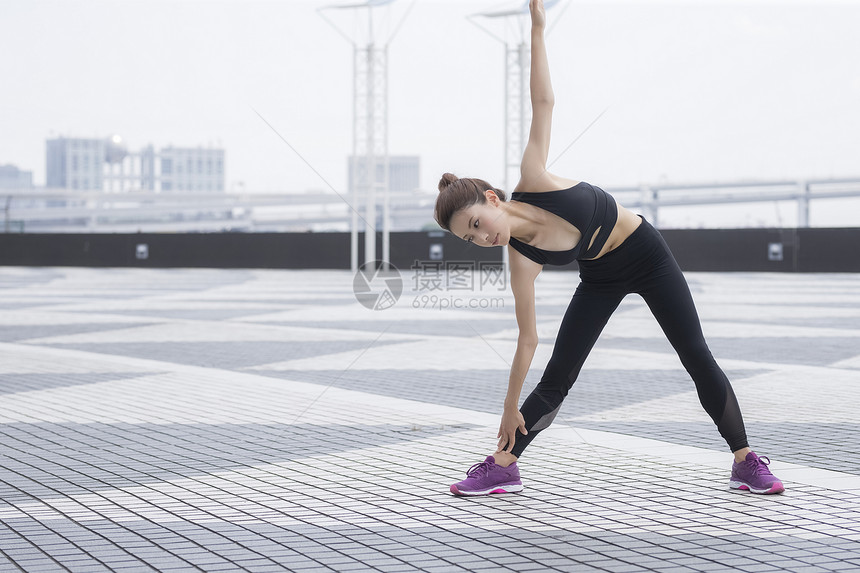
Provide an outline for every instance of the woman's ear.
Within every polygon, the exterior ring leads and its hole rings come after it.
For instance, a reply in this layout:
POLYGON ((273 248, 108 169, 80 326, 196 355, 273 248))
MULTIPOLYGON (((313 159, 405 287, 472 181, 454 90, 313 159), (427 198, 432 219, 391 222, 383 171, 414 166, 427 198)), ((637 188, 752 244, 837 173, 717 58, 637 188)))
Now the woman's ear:
POLYGON ((494 190, 489 189, 485 191, 485 197, 489 202, 495 206, 496 205, 497 205, 500 201, 494 190))

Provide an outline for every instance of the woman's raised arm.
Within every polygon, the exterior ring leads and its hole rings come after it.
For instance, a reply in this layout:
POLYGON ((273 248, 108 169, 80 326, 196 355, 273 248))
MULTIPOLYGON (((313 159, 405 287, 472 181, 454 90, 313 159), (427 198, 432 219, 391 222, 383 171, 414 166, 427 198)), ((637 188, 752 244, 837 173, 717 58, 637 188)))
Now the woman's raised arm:
POLYGON ((543 0, 531 0, 529 4, 532 24, 531 32, 530 94, 532 109, 532 118, 529 136, 521 164, 521 179, 531 179, 539 177, 545 172, 549 149, 554 98, 550 75, 544 35, 546 22, 543 0))

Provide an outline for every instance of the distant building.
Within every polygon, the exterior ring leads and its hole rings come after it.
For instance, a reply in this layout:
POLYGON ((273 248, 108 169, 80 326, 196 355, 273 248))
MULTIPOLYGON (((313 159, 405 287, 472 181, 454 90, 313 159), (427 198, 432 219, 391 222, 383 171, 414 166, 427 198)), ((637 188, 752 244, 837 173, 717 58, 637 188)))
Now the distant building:
POLYGON ((171 147, 162 149, 160 153, 160 178, 162 191, 224 191, 224 151, 220 149, 186 148, 175 148, 171 147))
POLYGON ((14 165, 9 164, 5 165, 0 165, 0 189, 29 189, 33 187, 31 171, 23 171, 14 165))
POLYGON ((47 141, 46 152, 46 186, 50 188, 58 188, 80 190, 89 190, 102 189, 103 165, 105 161, 105 141, 98 139, 59 138, 47 141))
POLYGON ((118 135, 105 139, 58 138, 46 141, 47 187, 78 190, 98 190, 108 192, 142 191, 163 192, 220 192, 225 190, 224 149, 167 147, 158 152, 151 144, 138 152, 129 152, 118 135))

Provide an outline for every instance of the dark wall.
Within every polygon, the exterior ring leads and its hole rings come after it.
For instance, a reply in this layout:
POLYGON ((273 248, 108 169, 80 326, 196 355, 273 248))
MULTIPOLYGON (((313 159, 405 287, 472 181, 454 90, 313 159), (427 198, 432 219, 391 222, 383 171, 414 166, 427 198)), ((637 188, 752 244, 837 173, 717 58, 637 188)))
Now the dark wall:
POLYGON ((661 232, 683 270, 693 271, 796 271, 796 261, 798 237, 796 229, 701 229, 699 230, 666 230, 661 232), (774 253, 770 254, 769 248, 771 244, 782 244, 781 258, 777 246, 774 253))
POLYGON ((860 229, 854 228, 847 229, 801 228, 797 229, 732 229, 666 230, 661 232, 672 250, 682 269, 689 271, 783 271, 806 272, 860 272, 860 229))
POLYGON ((274 268, 315 268, 328 269, 349 268, 349 236, 341 233, 292 233, 288 234, 264 233, 208 233, 200 234, 0 234, 0 264, 35 266, 153 267, 274 268))
POLYGON ((799 250, 797 257, 798 270, 806 272, 860 272, 860 229, 800 229, 798 244, 802 246, 799 250))
MULTIPOLYGON (((349 269, 350 234, 339 233, 228 233, 184 234, 0 234, 0 265, 41 266, 148 267, 158 268, 175 267, 320 269, 349 269)), ((736 229, 666 230, 662 233, 683 269, 689 271, 860 272, 860 229, 806 229, 736 229)), ((411 268, 417 259, 421 264, 482 263, 497 263, 502 261, 502 249, 477 247, 442 231, 390 233, 390 263, 402 270, 411 268)), ((364 262, 364 234, 359 233, 359 265, 364 262)), ((381 237, 377 237, 377 260, 382 258, 381 237)), ((547 269, 577 269, 575 262, 567 267, 547 267, 547 269)))

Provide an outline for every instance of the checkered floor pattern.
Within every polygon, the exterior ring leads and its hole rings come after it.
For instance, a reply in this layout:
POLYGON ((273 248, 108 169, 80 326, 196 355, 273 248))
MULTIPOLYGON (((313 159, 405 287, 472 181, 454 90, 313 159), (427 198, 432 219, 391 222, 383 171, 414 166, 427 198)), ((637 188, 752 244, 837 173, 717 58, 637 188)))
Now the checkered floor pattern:
MULTIPOLYGON (((520 463, 526 489, 520 494, 467 499, 451 497, 447 487, 492 450, 517 334, 512 297, 503 277, 450 271, 429 276, 414 268, 370 281, 381 309, 355 297, 356 277, 348 271, 170 270, 0 267, 0 571, 251 571, 609 571, 860 571, 860 275, 688 273, 711 351, 734 383, 754 450, 773 459, 772 469, 788 486, 782 496, 756 496, 727 489, 731 456, 697 399, 692 383, 641 299, 628 297, 609 323, 554 424, 530 446, 520 463)), ((575 273, 545 270, 535 283, 540 343, 523 394, 538 381, 577 278, 575 273)))

